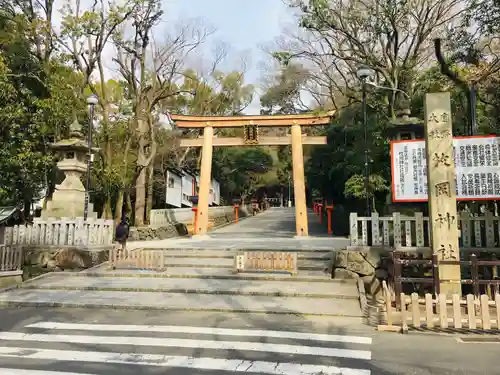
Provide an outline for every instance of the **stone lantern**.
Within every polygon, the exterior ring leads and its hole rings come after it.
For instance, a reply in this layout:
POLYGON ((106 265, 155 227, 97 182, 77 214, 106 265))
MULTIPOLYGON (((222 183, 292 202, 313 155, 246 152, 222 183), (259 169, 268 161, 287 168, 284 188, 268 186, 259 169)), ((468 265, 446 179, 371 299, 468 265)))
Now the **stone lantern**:
MULTIPOLYGON (((81 180, 82 175, 87 172, 87 159, 89 155, 89 148, 83 137, 80 125, 76 118, 70 127, 70 137, 49 145, 53 149, 60 158, 57 164, 58 169, 65 173, 65 177, 61 184, 55 186, 55 190, 51 198, 47 203, 46 208, 42 213, 42 218, 59 218, 64 217, 75 218, 84 216, 85 194, 86 189, 81 180)), ((97 218, 97 214, 93 210, 93 204, 89 203, 89 218, 97 218)), ((91 148, 92 153, 98 152, 99 148, 91 148)))
POLYGON ((397 89, 395 103, 396 119, 392 120, 389 124, 386 135, 392 140, 401 140, 424 139, 424 121, 415 117, 411 117, 411 100, 407 93, 411 91, 410 89, 412 82, 412 76, 411 72, 407 71, 402 75, 398 91, 397 89))
POLYGON ((416 117, 411 117, 409 108, 408 110, 403 110, 398 113, 398 117, 390 122, 388 127, 386 131, 386 135, 392 140, 405 140, 420 139, 424 139, 424 121, 416 117))

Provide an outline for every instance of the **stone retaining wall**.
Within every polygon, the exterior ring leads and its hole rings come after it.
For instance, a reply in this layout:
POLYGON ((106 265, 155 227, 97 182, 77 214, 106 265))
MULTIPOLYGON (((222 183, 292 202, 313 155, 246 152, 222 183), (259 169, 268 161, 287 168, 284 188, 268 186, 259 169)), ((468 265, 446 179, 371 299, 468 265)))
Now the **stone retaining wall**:
MULTIPOLYGON (((142 227, 135 227, 131 228, 128 241, 137 241, 160 240, 181 236, 185 236, 188 235, 188 230, 185 223, 176 223, 158 227, 152 227, 148 226, 142 227)), ((214 224, 214 228, 231 223, 235 221, 235 214, 233 212, 212 217, 210 219, 214 224)), ((249 215, 247 211, 241 210, 239 212, 239 217, 242 218, 249 215)))
POLYGON ((108 246, 98 246, 90 248, 85 248, 58 246, 50 246, 33 248, 28 246, 24 248, 23 275, 24 280, 46 272, 55 271, 78 271, 92 267, 107 261, 109 257, 109 251, 112 245, 108 246))
POLYGON ((359 251, 339 250, 335 252, 335 256, 333 261, 332 274, 333 278, 340 279, 354 279, 361 280, 365 287, 366 293, 378 300, 383 297, 382 280, 387 280, 392 272, 392 264, 389 251, 371 249, 368 251, 359 251))

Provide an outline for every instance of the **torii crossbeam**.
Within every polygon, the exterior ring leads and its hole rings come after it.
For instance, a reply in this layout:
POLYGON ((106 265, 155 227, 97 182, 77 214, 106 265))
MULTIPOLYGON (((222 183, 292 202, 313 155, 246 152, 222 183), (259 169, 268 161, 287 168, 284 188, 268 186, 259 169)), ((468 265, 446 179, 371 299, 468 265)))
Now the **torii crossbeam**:
POLYGON ((191 139, 180 139, 180 147, 202 147, 202 155, 200 177, 198 205, 198 215, 196 233, 200 235, 206 235, 208 224, 208 209, 213 147, 252 146, 269 146, 292 145, 292 153, 293 175, 296 218, 296 232, 299 237, 308 236, 308 227, 303 155, 303 145, 324 145, 328 143, 326 137, 320 136, 306 136, 302 134, 301 126, 320 126, 329 124, 335 112, 330 112, 322 115, 311 114, 256 116, 204 116, 170 115, 178 128, 204 128, 204 132, 202 137, 191 139), (291 127, 291 136, 265 136, 259 137, 258 127, 291 127), (214 137, 214 128, 239 128, 244 127, 244 137, 214 137))

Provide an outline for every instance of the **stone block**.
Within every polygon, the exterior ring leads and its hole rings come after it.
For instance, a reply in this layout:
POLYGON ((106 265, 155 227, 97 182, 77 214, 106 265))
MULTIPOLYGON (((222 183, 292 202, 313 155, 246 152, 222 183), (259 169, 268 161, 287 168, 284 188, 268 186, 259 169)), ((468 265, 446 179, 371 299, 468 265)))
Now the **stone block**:
MULTIPOLYGON (((55 266, 61 268, 62 270, 67 269, 74 269, 81 268, 83 269, 91 267, 93 264, 93 260, 91 255, 88 251, 84 251, 75 249, 71 249, 65 248, 57 251, 54 258, 55 266)), ((54 267, 50 267, 47 265, 48 268, 56 268, 54 267)))
POLYGON ((333 269, 342 268, 350 271, 362 276, 373 275, 379 266, 381 261, 380 254, 375 251, 356 251, 340 250, 336 252, 333 264, 333 269))
POLYGON ((359 279, 359 275, 356 273, 343 268, 338 268, 333 270, 333 278, 336 279, 359 279))
POLYGON ((24 265, 29 269, 68 270, 79 270, 89 268, 102 263, 109 259, 109 246, 91 248, 87 248, 52 246, 48 246, 44 248, 37 248, 29 247, 25 248, 25 252, 24 265))

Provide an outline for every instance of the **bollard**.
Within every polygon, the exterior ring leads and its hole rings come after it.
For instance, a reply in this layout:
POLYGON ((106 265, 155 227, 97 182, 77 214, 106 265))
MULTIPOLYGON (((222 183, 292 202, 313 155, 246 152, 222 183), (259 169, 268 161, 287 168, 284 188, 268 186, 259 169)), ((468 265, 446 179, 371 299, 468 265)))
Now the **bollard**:
POLYGON ((196 234, 197 232, 197 207, 192 207, 192 210, 194 214, 193 221, 193 234, 196 234))
POLYGON ((321 204, 318 204, 319 221, 320 224, 324 223, 323 222, 323 204, 319 203, 321 204))
POLYGON ((239 220, 239 207, 236 203, 234 206, 235 218, 235 223, 238 224, 239 220))
POLYGON ((333 234, 332 227, 332 220, 333 202, 332 205, 328 205, 326 206, 327 212, 327 224, 328 234, 333 234))

